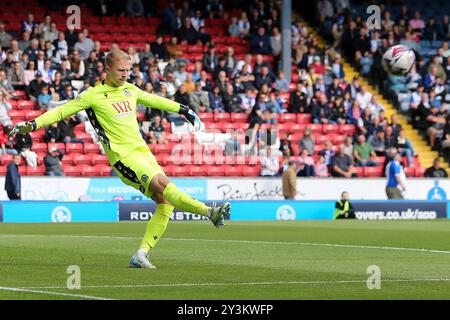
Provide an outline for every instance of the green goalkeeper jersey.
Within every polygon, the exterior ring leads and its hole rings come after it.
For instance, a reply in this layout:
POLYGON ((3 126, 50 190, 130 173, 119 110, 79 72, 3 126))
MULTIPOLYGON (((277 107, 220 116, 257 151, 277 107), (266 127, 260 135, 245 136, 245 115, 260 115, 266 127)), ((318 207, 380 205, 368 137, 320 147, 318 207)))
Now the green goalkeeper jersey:
POLYGON ((94 87, 90 87, 78 95, 77 98, 57 108, 51 110, 43 114, 35 119, 36 125, 36 129, 42 128, 59 121, 82 110, 86 110, 87 114, 92 125, 100 139, 111 164, 115 163, 137 149, 148 148, 140 133, 140 129, 136 116, 136 110, 137 104, 166 111, 179 113, 180 107, 179 103, 170 100, 141 90, 134 85, 127 82, 123 85, 118 87, 112 87, 104 83, 94 87))

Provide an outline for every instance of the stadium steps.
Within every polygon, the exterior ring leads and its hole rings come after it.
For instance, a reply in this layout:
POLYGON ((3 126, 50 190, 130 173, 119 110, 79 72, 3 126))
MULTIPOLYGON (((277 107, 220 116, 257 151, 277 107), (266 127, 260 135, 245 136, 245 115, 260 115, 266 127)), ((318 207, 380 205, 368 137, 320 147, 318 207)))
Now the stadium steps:
MULTIPOLYGON (((382 94, 354 69, 349 62, 347 62, 342 56, 341 60, 343 64, 343 68, 345 73, 345 81, 351 82, 354 76, 358 75, 360 78, 360 83, 366 87, 370 92, 376 96, 380 104, 381 104, 385 107, 386 115, 388 119, 394 114, 398 115, 398 121, 405 130, 405 134, 411 141, 417 154, 418 154, 421 167, 427 168, 433 165, 433 159, 439 155, 438 152, 432 150, 428 144, 419 133, 419 132, 412 127, 401 114, 398 113, 396 109, 388 100, 384 98, 382 94)), ((323 47, 326 43, 322 37, 303 19, 303 23, 305 24, 308 31, 314 34, 317 39, 319 46, 323 47)), ((440 157, 441 165, 447 172, 450 176, 450 167, 443 157, 440 157)))

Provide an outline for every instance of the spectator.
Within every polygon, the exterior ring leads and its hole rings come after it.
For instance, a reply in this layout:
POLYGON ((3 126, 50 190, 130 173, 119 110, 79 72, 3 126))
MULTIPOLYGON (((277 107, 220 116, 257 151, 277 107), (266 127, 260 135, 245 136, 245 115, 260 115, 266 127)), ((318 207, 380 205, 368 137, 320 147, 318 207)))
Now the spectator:
POLYGON ((230 156, 242 155, 242 148, 241 141, 239 132, 237 130, 233 130, 230 139, 229 139, 225 141, 225 155, 230 156))
POLYGON ((5 31, 5 25, 1 20, 0 23, 0 47, 5 48, 10 48, 11 46, 12 35, 5 31))
POLYGON ((346 147, 343 144, 339 145, 338 151, 334 157, 333 156, 332 165, 332 175, 335 177, 341 177, 350 178, 355 176, 357 175, 353 173, 353 161, 351 157, 344 153, 344 148, 346 147))
MULTIPOLYGON (((30 40, 31 33, 27 31, 26 31, 22 33, 22 37, 19 41, 19 48, 22 52, 26 53, 25 50, 31 46, 31 38, 30 40)), ((27 54, 28 56, 28 53, 27 54)), ((34 57, 35 59, 35 56, 34 57)))
POLYGON ((270 87, 271 87, 275 80, 271 73, 270 75, 269 69, 267 66, 263 66, 261 70, 262 70, 261 74, 257 74, 255 80, 257 89, 261 89, 264 84, 265 84, 270 87))
POLYGON ((241 100, 239 96, 234 92, 234 88, 232 84, 228 84, 226 87, 226 92, 223 93, 223 100, 224 108, 226 112, 241 112, 246 111, 241 108, 241 100))
POLYGON ((439 157, 436 157, 433 162, 433 164, 431 167, 427 168, 424 174, 424 177, 431 178, 448 178, 448 174, 446 170, 441 167, 441 165, 439 157))
POLYGON ((33 151, 31 151, 32 145, 32 139, 30 133, 25 133, 27 134, 16 134, 15 139, 15 147, 17 151, 26 161, 28 166, 33 167, 37 167, 37 154, 33 151))
POLYGON ((391 152, 392 160, 388 162, 385 171, 388 178, 386 189, 386 194, 389 199, 403 199, 402 191, 406 191, 405 185, 405 181, 406 177, 403 170, 402 166, 400 164, 401 156, 397 153, 395 147, 391 152))
POLYGON ((166 44, 163 41, 163 36, 159 35, 156 38, 155 42, 151 43, 151 51, 155 58, 155 59, 160 60, 166 60, 169 58, 169 54, 167 50, 166 44))
POLYGON ((412 28, 415 33, 417 33, 422 34, 422 33, 425 28, 425 23, 423 19, 421 19, 420 13, 421 12, 417 10, 414 14, 414 18, 413 18, 409 20, 409 24, 412 28))
POLYGON ((218 86, 214 86, 213 90, 210 93, 209 91, 210 109, 214 112, 225 112, 225 108, 220 88, 218 86))
POLYGON ((314 177, 315 175, 314 159, 308 154, 308 150, 305 148, 303 149, 302 149, 296 163, 297 167, 297 176, 306 177, 314 177))
POLYGON ((320 96, 319 101, 315 103, 311 106, 312 110, 312 114, 313 122, 317 124, 326 124, 330 123, 332 114, 331 113, 331 109, 329 105, 328 100, 325 94, 321 92, 320 96))
POLYGON ((358 136, 358 138, 357 142, 354 146, 354 153, 353 155, 355 159, 358 166, 378 166, 378 162, 376 159, 376 154, 373 150, 370 144, 367 143, 366 140, 365 136, 362 134, 358 136))
POLYGON ((443 131, 443 137, 441 146, 442 152, 446 159, 450 158, 450 152, 449 154, 450 144, 450 117, 448 114, 446 117, 446 122, 443 131))
POLYGON ((56 123, 54 123, 47 127, 45 134, 45 142, 50 143, 56 143, 59 139, 59 133, 58 124, 56 123))
POLYGON ((205 26, 205 20, 202 16, 202 14, 201 10, 196 10, 195 13, 195 17, 194 15, 191 19, 191 23, 195 30, 198 31, 203 27, 205 26))
POLYGON ((182 63, 179 63, 179 68, 174 73, 175 78, 181 83, 183 83, 186 81, 188 73, 187 73, 186 69, 186 65, 184 62, 180 62, 182 63))
POLYGON ((211 104, 210 99, 207 92, 202 89, 202 84, 198 81, 195 85, 195 90, 191 93, 190 98, 190 105, 192 108, 196 113, 201 112, 210 112, 211 110, 210 106, 211 104))
POLYGON ((21 200, 21 179, 19 171, 19 167, 22 159, 20 155, 13 155, 13 161, 7 166, 7 170, 5 180, 5 189, 10 200, 21 200))
POLYGON ((241 17, 238 22, 239 31, 239 35, 241 38, 245 38, 249 36, 250 32, 250 23, 248 19, 247 14, 244 10, 243 12, 242 10, 241 17))
POLYGON ((377 156, 384 156, 386 151, 385 140, 385 134, 384 129, 380 128, 375 131, 375 133, 368 137, 368 144, 370 145, 377 156))
POLYGON ((294 156, 294 152, 291 143, 291 138, 290 134, 286 133, 285 138, 280 140, 280 145, 279 149, 281 152, 283 156, 289 156, 287 157, 294 156))
POLYGON ((0 90, 0 126, 3 131, 3 127, 9 127, 13 124, 7 112, 13 108, 6 98, 4 94, 0 90))
POLYGON ((328 167, 325 162, 325 158, 324 155, 319 155, 318 161, 317 162, 315 166, 315 176, 318 177, 329 177, 329 172, 328 167))
POLYGON ((165 82, 163 83, 165 88, 167 89, 167 97, 171 98, 174 97, 175 94, 178 89, 181 85, 182 83, 177 79, 175 77, 173 72, 168 72, 166 78, 165 82))
POLYGON ((192 25, 191 22, 191 18, 189 17, 184 17, 184 22, 182 26, 178 31, 178 38, 182 44, 188 44, 192 45, 196 44, 198 37, 198 33, 192 25))
POLYGON ((281 53, 282 47, 282 43, 281 34, 278 28, 276 26, 272 31, 272 35, 270 38, 271 50, 274 56, 279 56, 281 53))
POLYGON ((254 106, 256 102, 256 99, 252 89, 251 88, 247 88, 245 91, 245 94, 241 94, 240 96, 241 100, 241 108, 244 112, 249 113, 252 109, 254 106))
POLYGON ((237 37, 240 35, 240 31, 238 23, 237 17, 233 17, 232 16, 230 25, 228 27, 228 34, 233 37, 237 37))
POLYGON ((152 144, 167 144, 167 141, 165 137, 165 131, 164 127, 161 122, 161 117, 158 115, 154 115, 152 121, 149 126, 148 131, 147 141, 152 144))
POLYGON ((25 89, 25 80, 24 71, 20 62, 19 63, 18 61, 14 63, 14 68, 9 71, 8 74, 8 80, 11 84, 15 90, 21 90, 25 89))
POLYGON ((83 80, 83 78, 85 71, 85 66, 83 60, 80 59, 80 55, 78 51, 74 50, 69 60, 70 66, 70 74, 69 78, 72 80, 83 80))
POLYGON ((51 43, 57 39, 58 39, 59 31, 57 30, 56 23, 51 21, 50 26, 47 30, 45 30, 43 34, 43 38, 51 43))
POLYGON ((436 143, 436 138, 441 135, 442 135, 443 131, 446 121, 445 117, 440 114, 438 109, 435 105, 431 105, 429 109, 423 111, 424 116, 423 117, 426 123, 427 132, 431 148, 434 148, 436 143))
POLYGON ((3 126, 0 126, 0 145, 1 147, 0 151, 0 155, 5 154, 11 154, 13 155, 18 154, 17 150, 13 148, 12 149, 12 144, 11 139, 5 132, 3 126))
POLYGON ((186 106, 188 106, 190 101, 190 97, 188 93, 187 94, 186 89, 184 85, 180 85, 177 91, 174 96, 174 100, 177 102, 186 106))
POLYGON ((311 133, 311 129, 310 127, 306 127, 305 132, 299 144, 299 149, 307 149, 310 156, 314 154, 314 148, 315 140, 311 133))
POLYGON ((348 155, 349 157, 353 158, 353 140, 351 136, 347 136, 347 137, 344 142, 344 154, 348 155))
POLYGON ((252 35, 250 44, 251 48, 251 52, 254 54, 271 54, 272 52, 270 40, 269 36, 267 36, 265 32, 265 28, 261 26, 261 27, 258 28, 258 31, 256 35, 252 35))
POLYGON ((144 6, 142 0, 128 0, 126 6, 126 11, 127 15, 132 17, 137 16, 143 16, 144 14, 144 6))
POLYGON ((261 176, 275 176, 278 174, 279 168, 279 161, 278 156, 273 156, 272 154, 272 150, 269 146, 267 149, 267 155, 262 158, 261 163, 261 176))
POLYGON ((412 159, 415 154, 413 146, 411 142, 412 141, 405 137, 405 130, 401 129, 400 130, 397 137, 397 143, 395 146, 398 150, 401 156, 406 156, 407 162, 408 160, 408 165, 409 167, 413 166, 413 161, 412 159))
POLYGON ((74 131, 75 126, 81 123, 81 121, 74 115, 72 115, 72 116, 64 118, 63 120, 58 123, 58 127, 59 133, 58 142, 71 143, 80 143, 84 144, 84 140, 76 138, 74 131))
POLYGON ((275 81, 275 83, 274 88, 278 91, 286 93, 290 91, 290 87, 289 83, 285 77, 284 71, 280 70, 278 72, 278 77, 275 81))
POLYGON ((236 56, 235 56, 233 47, 228 47, 224 55, 225 65, 228 74, 229 73, 235 68, 236 62, 236 56))
POLYGON ((132 65, 133 64, 138 64, 139 66, 140 61, 139 52, 138 54, 134 45, 130 45, 128 48, 127 52, 130 57, 132 65))
POLYGON ((217 51, 213 48, 210 48, 207 54, 204 54, 203 59, 203 65, 206 71, 209 72, 213 72, 218 64, 218 55, 217 57, 215 53, 217 51))
POLYGON ((66 40, 65 39, 65 33, 61 31, 59 32, 58 33, 58 37, 52 42, 54 49, 55 47, 54 52, 55 60, 59 62, 60 61, 64 58, 68 56, 68 44, 66 40))
POLYGON ((324 156, 325 162, 325 163, 327 166, 331 166, 332 162, 332 159, 335 154, 335 152, 333 149, 333 145, 331 141, 329 140, 328 139, 325 143, 325 148, 322 150, 321 150, 319 154, 324 156))
POLYGON ((10 81, 7 79, 5 70, 1 69, 0 70, 0 92, 2 92, 6 99, 11 99, 14 89, 10 81))
POLYGON ((369 92, 367 92, 365 86, 361 86, 360 89, 360 90, 356 95, 355 100, 360 103, 359 104, 360 108, 364 110, 370 103, 372 98, 372 94, 369 92))
POLYGON ((37 98, 39 109, 44 109, 45 111, 48 107, 52 99, 51 95, 49 93, 49 87, 48 85, 44 85, 41 89, 41 91, 37 98))
POLYGON ((72 85, 66 85, 64 89, 60 94, 62 100, 71 100, 75 98, 73 90, 71 86, 72 85))
POLYGON ((76 51, 78 51, 80 59, 82 60, 86 60, 89 56, 90 52, 94 50, 94 45, 92 40, 88 38, 85 38, 85 37, 84 33, 80 32, 78 35, 78 40, 75 44, 74 49, 76 51))
POLYGON ((22 21, 21 26, 22 32, 27 31, 31 33, 33 33, 38 26, 34 19, 34 14, 32 13, 28 13, 26 20, 22 21))
POLYGON ((302 83, 298 83, 297 82, 295 91, 291 92, 289 100, 288 112, 293 113, 309 113, 309 107, 307 99, 307 90, 303 85, 302 83))
POLYGON ((296 164, 294 161, 289 161, 288 164, 288 168, 283 171, 282 177, 282 181, 283 195, 285 200, 294 200, 296 196, 297 192, 296 171, 297 171, 296 164))
POLYGON ((61 161, 64 155, 64 152, 56 147, 51 147, 48 151, 47 155, 44 157, 45 173, 46 176, 64 176, 62 165, 61 161))
POLYGON ((188 72, 190 73, 187 73, 187 76, 183 84, 185 86, 187 94, 192 94, 192 93, 195 89, 195 83, 193 81, 192 77, 192 73, 188 72))

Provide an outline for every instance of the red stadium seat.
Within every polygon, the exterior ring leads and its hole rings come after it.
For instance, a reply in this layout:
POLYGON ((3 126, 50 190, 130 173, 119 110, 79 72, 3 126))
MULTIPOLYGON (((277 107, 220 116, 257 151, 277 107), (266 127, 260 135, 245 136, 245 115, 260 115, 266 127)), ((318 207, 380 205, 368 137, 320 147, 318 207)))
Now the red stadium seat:
POLYGON ((207 167, 206 165, 207 175, 210 176, 224 176, 225 174, 225 166, 221 165, 217 166, 213 165, 208 165, 207 167))
POLYGON ((202 121, 203 122, 213 122, 214 120, 214 114, 211 112, 201 112, 197 115, 199 115, 199 117, 202 121))
POLYGON ((83 151, 83 144, 79 143, 74 143, 69 142, 65 144, 67 145, 66 146, 65 150, 67 154, 74 152, 77 153, 82 153, 83 151))
POLYGON ((260 176, 261 170, 261 165, 255 165, 257 166, 253 166, 246 168, 243 172, 243 176, 260 176))
POLYGON ((322 124, 310 124, 306 126, 309 127, 311 129, 311 133, 314 135, 315 134, 322 134, 323 130, 322 128, 322 124))
POLYGON ((163 169, 164 173, 168 176, 172 176, 172 174, 174 166, 172 165, 167 165, 163 167, 163 169))
POLYGON ((228 113, 227 113, 218 112, 214 113, 214 121, 217 122, 226 122, 230 121, 230 114, 228 113))
POLYGON ((90 154, 91 160, 91 164, 94 165, 100 164, 105 165, 109 165, 109 161, 106 155, 98 154, 90 154))
POLYGON ((244 169, 243 171, 243 166, 226 166, 225 171, 225 176, 242 176, 244 169))
POLYGON ((34 176, 40 176, 44 175, 45 171, 45 166, 40 166, 36 167, 27 167, 27 175, 34 176))
POLYGON ((359 177, 364 177, 364 168, 362 167, 353 167, 353 173, 355 174, 359 177))
POLYGON ((405 166, 404 171, 407 177, 415 177, 416 175, 416 168, 414 167, 406 167, 405 166))
POLYGON ((24 121, 26 117, 26 111, 24 110, 15 110, 13 109, 8 111, 8 115, 11 119, 12 120, 24 121))
POLYGON ((61 161, 63 165, 74 165, 74 158, 79 155, 81 154, 79 153, 69 153, 71 154, 66 154, 63 156, 61 161))
POLYGON ((97 164, 94 166, 99 175, 102 176, 109 176, 111 172, 112 168, 111 166, 103 164, 97 164))
POLYGON ((32 146, 32 150, 36 152, 47 152, 48 149, 47 144, 48 143, 37 142, 33 142, 32 146))
POLYGON ((42 110, 28 110, 26 113, 25 118, 27 121, 32 120, 40 115, 44 113, 44 111, 42 110))
POLYGON ((98 144, 94 143, 85 143, 84 146, 84 153, 93 153, 100 154, 100 148, 98 144))
POLYGON ((18 100, 21 99, 25 99, 27 97, 26 92, 25 90, 14 90, 12 95, 14 99, 18 100))
POLYGON ((423 177, 424 175, 424 173, 426 169, 421 167, 417 167, 416 169, 415 167, 415 176, 418 177, 423 177))
POLYGON ((93 140, 91 134, 86 132, 81 132, 77 131, 79 132, 75 132, 76 136, 76 138, 81 139, 85 142, 92 143, 93 140))
POLYGON ((285 113, 280 115, 280 119, 281 123, 287 123, 287 122, 291 123, 295 123, 297 118, 297 115, 294 113, 285 113))
POLYGON ((96 167, 92 166, 87 166, 83 168, 82 172, 82 176, 97 176, 101 175, 97 169, 96 167))
POLYGON ((383 168, 382 166, 379 166, 375 167, 364 167, 364 176, 367 177, 381 177, 382 175, 383 168))
POLYGON ((333 133, 339 133, 339 125, 335 124, 325 124, 321 127, 323 128, 323 132, 324 134, 333 133))
POLYGON ((83 168, 80 166, 72 166, 68 165, 70 166, 63 166, 63 170, 65 175, 68 176, 81 176, 82 170, 83 168))
POLYGON ((289 134, 293 125, 292 123, 281 123, 276 126, 277 130, 278 128, 279 136, 282 138, 284 138, 286 134, 289 134))
POLYGON ((19 173, 22 175, 27 175, 27 166, 25 165, 20 165, 19 168, 19 173))
POLYGON ((297 145, 302 138, 304 134, 297 132, 299 133, 295 133, 291 134, 291 140, 292 144, 296 144, 297 145))
POLYGON ((7 166, 0 166, 0 176, 5 176, 7 172, 7 166))
POLYGON ((248 121, 248 114, 244 113, 230 113, 230 121, 234 122, 238 122, 247 123, 248 121))
POLYGON ((298 115, 297 113, 297 123, 302 124, 306 124, 311 123, 312 119, 312 115, 310 114, 303 113, 299 113, 298 115))
POLYGON ((36 142, 40 142, 44 141, 45 137, 45 130, 43 129, 39 129, 39 130, 31 132, 30 135, 32 137, 33 143, 36 142))
POLYGON ((73 157, 73 161, 74 165, 81 164, 90 164, 91 162, 91 156, 88 154, 82 154, 80 153, 74 156, 73 157))
POLYGON ((154 152, 154 154, 160 154, 164 153, 169 154, 172 152, 172 146, 168 144, 153 144, 155 145, 150 145, 151 147, 152 152, 154 152))
POLYGON ((208 123, 205 123, 206 129, 209 131, 221 132, 225 132, 225 123, 219 122, 212 122, 208 123))
POLYGON ((172 176, 188 176, 189 172, 189 170, 188 166, 174 166, 172 172, 172 176))
POLYGON ((344 135, 351 136, 355 133, 356 130, 354 125, 350 124, 340 124, 339 127, 339 133, 344 135))
POLYGON ((19 100, 18 105, 17 103, 17 108, 21 110, 24 109, 34 109, 35 105, 35 103, 30 100, 19 100))
POLYGON ((4 166, 8 165, 13 159, 13 155, 6 154, 2 154, 0 157, 0 164, 1 162, 2 166, 4 166))
POLYGON ((207 176, 206 166, 196 165, 190 165, 192 166, 188 166, 189 174, 189 176, 207 176))
POLYGON ((48 143, 47 146, 47 150, 49 150, 53 147, 57 147, 55 148, 59 149, 63 151, 66 151, 66 147, 64 143, 48 143))

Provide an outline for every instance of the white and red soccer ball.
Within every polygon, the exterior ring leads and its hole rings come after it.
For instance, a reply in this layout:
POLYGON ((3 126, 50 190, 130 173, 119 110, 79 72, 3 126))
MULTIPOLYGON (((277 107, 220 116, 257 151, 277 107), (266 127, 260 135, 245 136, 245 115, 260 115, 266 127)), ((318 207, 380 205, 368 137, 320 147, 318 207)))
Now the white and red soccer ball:
POLYGON ((391 47, 384 53, 383 58, 383 63, 387 69, 390 74, 401 76, 406 75, 410 71, 413 66, 415 62, 415 55, 412 49, 407 46, 403 45, 396 45, 391 47))

